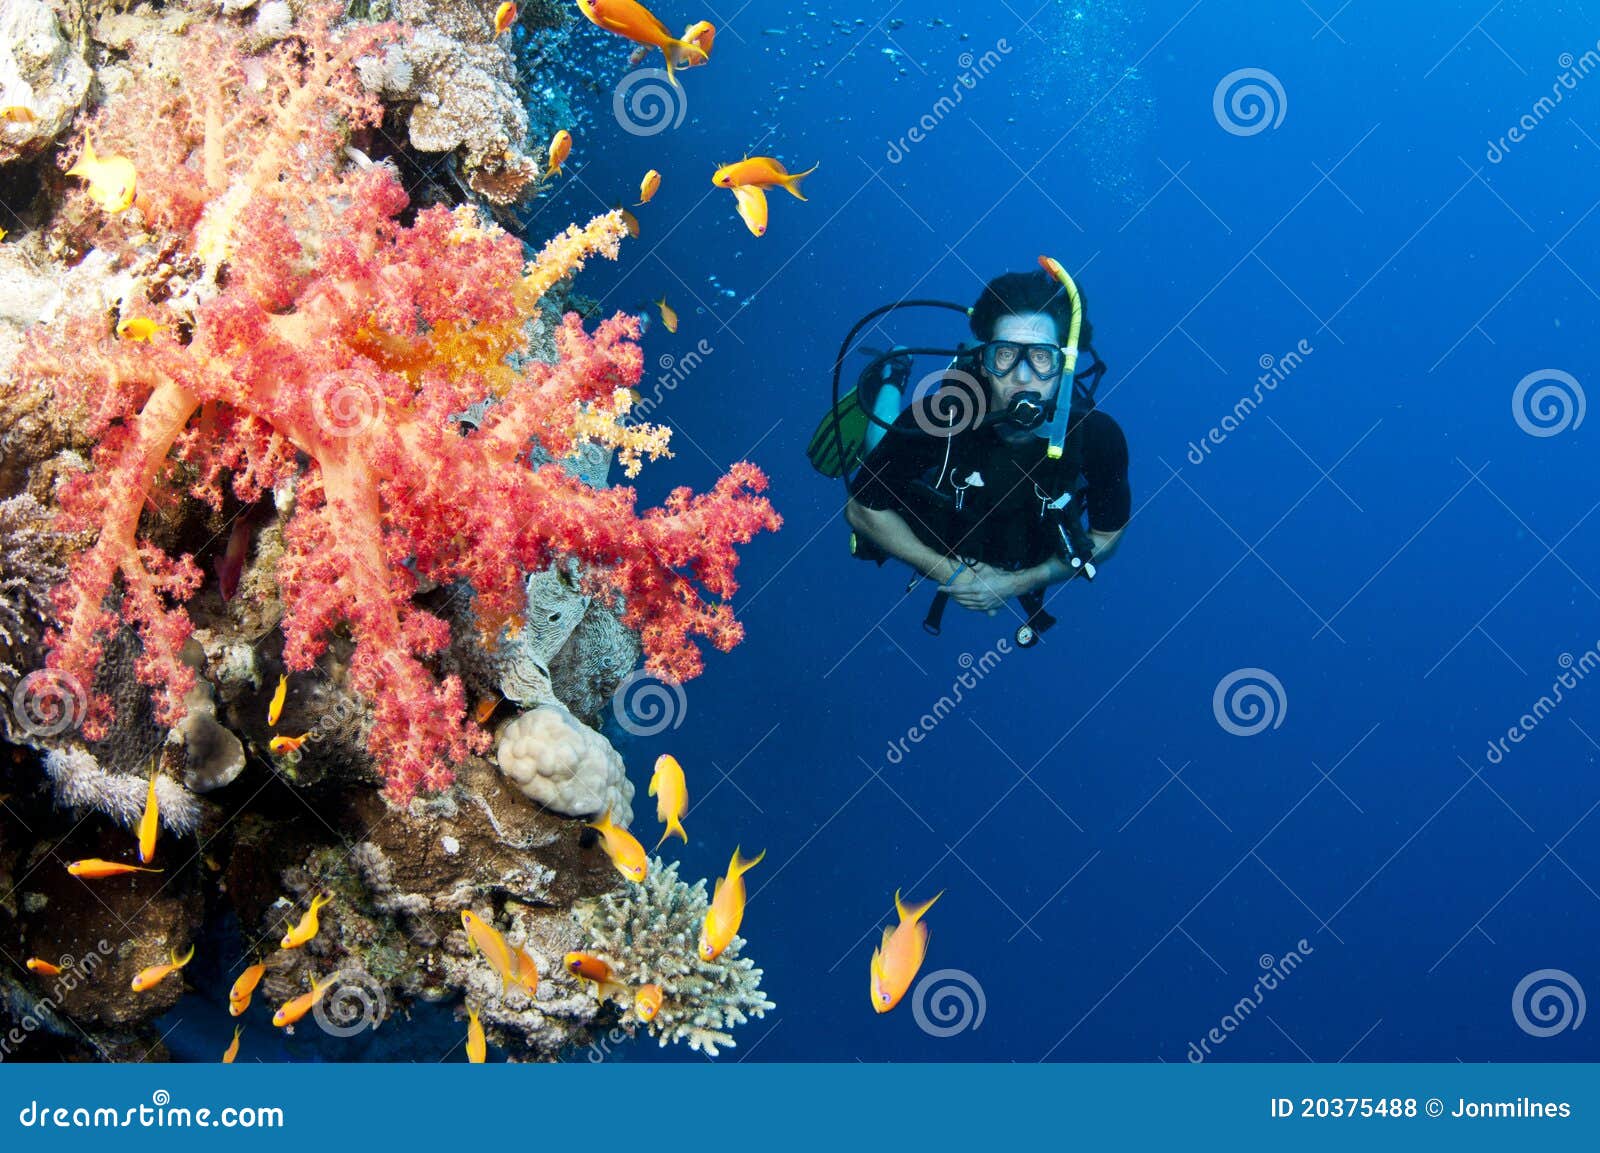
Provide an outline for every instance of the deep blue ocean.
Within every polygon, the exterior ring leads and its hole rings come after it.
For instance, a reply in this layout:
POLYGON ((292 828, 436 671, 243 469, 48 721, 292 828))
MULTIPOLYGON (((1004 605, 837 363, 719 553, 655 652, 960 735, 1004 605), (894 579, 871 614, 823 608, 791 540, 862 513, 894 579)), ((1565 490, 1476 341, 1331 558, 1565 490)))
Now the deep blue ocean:
MULTIPOLYGON (((748 638, 684 687, 655 734, 621 740, 647 844, 657 826, 644 790, 658 754, 678 756, 692 790, 683 875, 719 877, 736 845, 760 852, 742 932, 777 1010, 743 1027, 722 1061, 1562 1061, 1600 1058, 1600 1023, 1585 1016, 1600 979, 1600 498, 1593 476, 1600 416, 1590 416, 1600 284, 1600 3, 1201 0, 727 3, 654 9, 673 28, 705 16, 719 25, 712 64, 688 71, 661 124, 627 101, 628 45, 580 22, 562 44, 563 68, 593 73, 574 87, 575 145, 562 188, 526 213, 530 244, 636 195, 647 168, 665 177, 618 264, 593 264, 576 284, 602 308, 651 315, 664 295, 682 319, 676 336, 651 323, 640 391, 673 434, 674 459, 646 466, 642 505, 681 485, 707 490, 733 460, 757 462, 786 525, 746 547, 735 604, 748 638), (837 343, 869 308, 910 297, 972 302, 987 279, 1057 257, 1081 286, 1107 373, 1098 400, 1129 438, 1134 512, 1120 549, 1095 580, 1052 590, 1056 627, 1027 652, 1012 645, 1018 615, 948 611, 942 637, 920 628, 932 589, 849 556, 841 485, 812 471, 803 451, 826 408, 837 343), (868 963, 897 891, 935 904, 922 983, 882 1017, 868 1003, 868 963), (748 153, 809 169, 805 203, 774 189, 768 234, 752 237, 711 171, 748 153)), ((954 313, 898 314, 865 335, 866 343, 951 346, 968 334, 954 313)), ((389 1058, 433 1060, 462 1030, 446 1009, 420 1012, 389 1058)), ((202 1037, 169 1041, 180 1055, 211 1061, 230 1033, 220 1010, 202 1037)), ((612 1060, 704 1060, 643 1041, 608 1053, 612 1060)))
MULTIPOLYGON (((682 325, 646 333, 646 381, 673 381, 651 417, 673 426, 675 459, 645 469, 642 494, 709 486, 731 460, 752 459, 768 473, 785 528, 747 549, 737 606, 749 638, 686 686, 677 726, 623 747, 640 793, 659 752, 682 760, 694 795, 684 873, 717 877, 735 846, 766 850, 743 929, 778 1010, 744 1028, 732 1057, 760 1060, 1564 1060, 1600 1058, 1600 1027, 1580 1016, 1600 982, 1600 675, 1600 492, 1592 479, 1600 417, 1583 418, 1600 302, 1600 4, 1237 0, 886 4, 754 1, 721 16, 713 64, 685 73, 683 122, 646 136, 622 126, 599 93, 566 186, 537 219, 580 218, 633 194, 648 167, 665 176, 620 264, 585 272, 578 289, 631 312, 666 294, 682 325), (1120 550, 1093 585, 1057 587, 1049 605, 1061 621, 1034 650, 996 653, 1018 622, 951 609, 938 639, 920 629, 931 589, 848 556, 840 486, 810 471, 803 450, 828 401, 835 347, 858 315, 907 296, 971 303, 989 277, 1033 267, 1041 252, 1057 257, 1080 283, 1108 372, 1098 400, 1128 434, 1135 512, 1120 550), (919 1024, 911 997, 882 1018, 868 1006, 868 961, 898 888, 919 899, 940 891, 924 974, 950 969, 919 1024), (710 171, 749 152, 808 169, 806 204, 774 190, 768 235, 751 237, 710 171), (965 672, 977 684, 926 723, 965 672), (702 351, 691 372, 662 368, 702 351)), ((898 314, 867 342, 952 345, 966 334, 955 314, 898 314)), ((601 60, 626 54, 586 28, 601 60)), ((674 27, 701 13, 659 12, 674 27)))

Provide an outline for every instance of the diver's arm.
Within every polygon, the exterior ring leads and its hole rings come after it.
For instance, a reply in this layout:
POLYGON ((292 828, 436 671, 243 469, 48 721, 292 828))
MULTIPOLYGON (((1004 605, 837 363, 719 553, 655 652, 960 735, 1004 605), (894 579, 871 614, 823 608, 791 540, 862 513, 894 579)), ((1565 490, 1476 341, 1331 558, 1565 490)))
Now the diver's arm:
MULTIPOLYGON (((1016 596, 1069 579, 1078 572, 1058 557, 1051 557, 1039 565, 1009 574, 1013 583, 1010 595, 1016 596)), ((1121 529, 1109 532, 1102 532, 1089 528, 1087 532, 1094 545, 1093 560, 1097 565, 1102 563, 1114 553, 1125 530, 1121 529)))
POLYGON ((895 511, 871 509, 852 498, 846 505, 845 516, 851 527, 868 538, 885 552, 910 566, 927 577, 942 583, 950 581, 959 563, 933 550, 918 538, 904 519, 895 511))

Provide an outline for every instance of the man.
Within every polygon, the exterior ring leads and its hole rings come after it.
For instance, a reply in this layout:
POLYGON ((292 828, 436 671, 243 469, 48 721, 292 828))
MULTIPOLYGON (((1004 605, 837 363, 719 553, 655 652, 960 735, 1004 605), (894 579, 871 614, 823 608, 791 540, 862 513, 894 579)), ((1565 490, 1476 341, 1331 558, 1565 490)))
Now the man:
MULTIPOLYGON (((1063 341, 1070 330, 1071 306, 1060 282, 1041 271, 1003 275, 989 284, 970 313, 970 329, 981 343, 969 360, 977 379, 954 366, 945 378, 944 389, 967 387, 968 396, 953 396, 947 391, 915 399, 867 456, 851 480, 846 518, 861 540, 934 580, 959 606, 993 615, 1010 599, 1019 597, 1032 620, 1040 611, 1045 588, 1079 572, 1068 560, 1058 522, 1068 520, 1079 544, 1093 551, 1081 561, 1103 562, 1117 548, 1131 512, 1127 443, 1116 421, 1091 407, 1072 410, 1065 450, 1059 459, 1049 459, 1044 433, 1057 405, 1073 403, 1073 382, 1066 377, 1063 341), (1078 518, 1087 513, 1086 539, 1078 518)), ((1089 345, 1089 326, 1084 323, 1080 343, 1089 345)))

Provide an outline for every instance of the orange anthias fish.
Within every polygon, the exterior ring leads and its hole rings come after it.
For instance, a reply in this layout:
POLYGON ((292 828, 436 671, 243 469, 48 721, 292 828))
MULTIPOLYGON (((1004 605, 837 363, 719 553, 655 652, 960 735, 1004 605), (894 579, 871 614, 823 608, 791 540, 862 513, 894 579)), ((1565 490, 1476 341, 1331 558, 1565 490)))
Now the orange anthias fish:
POLYGON ((493 22, 495 39, 497 38, 511 27, 517 21, 518 11, 516 4, 508 0, 500 4, 495 13, 493 22))
POLYGON ((679 67, 693 67, 708 62, 713 48, 716 29, 710 21, 702 20, 686 28, 682 40, 699 48, 706 55, 704 60, 685 60, 679 63, 679 67))
POLYGON ((57 965, 36 957, 29 957, 24 964, 32 972, 51 977, 60 975, 62 969, 57 965))
POLYGON ((768 202, 764 192, 759 186, 738 186, 733 189, 739 215, 750 232, 758 238, 764 236, 768 226, 768 202))
POLYGON ((273 1026, 287 1027, 299 1021, 311 1010, 324 994, 332 982, 332 978, 319 982, 313 975, 312 980, 312 989, 282 1004, 273 1015, 273 1026))
POLYGON ((642 179, 640 193, 641 199, 637 204, 641 206, 648 203, 654 197, 660 186, 661 180, 661 175, 659 171, 651 168, 642 179))
POLYGON ((164 870, 157 868, 144 868, 96 858, 91 858, 71 862, 66 867, 70 875, 94 879, 98 879, 138 872, 158 873, 164 870))
POLYGON ((474 715, 475 722, 481 726, 485 724, 493 714, 499 703, 498 699, 494 697, 486 697, 478 703, 474 715))
POLYGON ((13 123, 31 123, 37 121, 37 116, 31 108, 23 105, 8 105, 0 109, 0 119, 13 123))
POLYGON ((466 1045, 466 1051, 469 1063, 484 1063, 486 1059, 486 1039, 484 1031, 479 1019, 478 1009, 469 1007, 469 1024, 466 1045))
POLYGON ((642 845, 633 835, 613 823, 608 810, 599 821, 588 825, 600 833, 602 846, 614 865, 624 877, 636 883, 643 883, 648 871, 647 855, 642 845))
POLYGON ((311 735, 309 732, 296 737, 286 736, 275 736, 269 742, 269 750, 276 754, 285 754, 297 751, 311 735))
POLYGON ((570 155, 573 141, 570 131, 563 129, 556 132, 549 147, 548 154, 549 166, 546 175, 557 176, 561 174, 563 165, 570 155))
POLYGON ((618 204, 614 208, 620 215, 623 223, 630 237, 637 240, 640 236, 640 228, 639 221, 629 210, 618 204))
POLYGON ((677 87, 675 69, 706 63, 709 53, 697 44, 674 38, 663 23, 636 0, 578 0, 578 7, 589 20, 597 26, 648 47, 662 49, 669 79, 677 87))
POLYGON ((230 1015, 237 1017, 243 1014, 249 1007, 253 994, 267 967, 264 962, 258 962, 247 967, 234 983, 229 994, 230 1015))
POLYGON ((629 993, 624 985, 614 980, 611 968, 608 963, 592 954, 577 952, 568 952, 563 959, 564 967, 579 978, 593 983, 597 986, 600 999, 610 998, 625 1003, 629 993))
POLYGON ((157 985, 173 973, 180 970, 191 961, 195 953, 195 947, 192 943, 186 955, 180 960, 177 955, 175 949, 170 951, 170 963, 157 964, 141 970, 132 980, 131 989, 135 992, 142 992, 157 985))
POLYGON ((763 860, 765 851, 750 859, 743 858, 740 849, 736 848, 726 876, 719 879, 703 924, 699 947, 701 959, 708 961, 715 960, 730 944, 741 923, 746 901, 746 890, 742 875, 763 860))
POLYGON ((281 715, 286 698, 287 686, 287 674, 280 674, 279 680, 269 704, 267 715, 269 727, 275 727, 281 715))
POLYGON ((113 213, 123 211, 131 205, 135 197, 137 178, 135 167, 130 160, 121 156, 98 157, 86 133, 84 153, 65 175, 85 178, 89 183, 88 192, 91 199, 104 210, 113 213))
POLYGON ((239 1050, 241 1033, 244 1026, 240 1025, 235 1028, 232 1041, 225 1051, 220 1062, 230 1064, 234 1062, 239 1050))
POLYGON ((781 186, 803 202, 806 198, 800 191, 800 181, 816 171, 820 164, 800 173, 790 174, 781 162, 769 157, 746 158, 741 161, 719 167, 711 178, 714 185, 728 189, 749 186, 764 188, 774 186, 781 186))
POLYGON ((683 769, 674 756, 664 754, 657 759, 648 789, 648 795, 657 797, 657 816, 667 827, 656 847, 658 850, 668 837, 675 834, 687 845, 689 839, 680 821, 688 806, 687 784, 683 769))
POLYGON ((646 1022, 652 1021, 659 1011, 663 1000, 663 992, 660 986, 656 984, 647 984, 637 991, 634 1002, 634 1011, 639 1018, 646 1022))
POLYGON ((485 957, 493 968, 502 978, 502 992, 508 990, 512 981, 518 979, 517 959, 502 935, 489 923, 470 910, 462 910, 461 921, 467 933, 470 946, 485 957))
POLYGON ((535 962, 524 946, 518 945, 512 952, 515 969, 515 978, 530 998, 535 996, 539 985, 539 973, 535 962))
POLYGON ((159 804, 156 792, 157 769, 156 764, 152 764, 145 807, 137 825, 138 854, 142 863, 147 865, 154 857, 159 830, 159 804))
POLYGON ((309 908, 296 925, 287 932, 280 942, 282 949, 291 949, 300 947, 314 938, 320 930, 319 909, 334 899, 332 893, 314 895, 309 908))
POLYGON ((116 326, 116 334, 120 339, 143 343, 148 343, 157 332, 168 330, 171 326, 157 323, 145 317, 135 317, 122 320, 116 326))
POLYGON ((884 927, 881 943, 871 958, 871 999, 874 1010, 880 1014, 888 1012, 896 1006, 912 983, 925 957, 929 935, 928 927, 920 920, 943 893, 937 894, 926 902, 909 906, 903 904, 898 890, 895 895, 895 906, 900 919, 897 927, 884 927))
POLYGON ((678 314, 667 304, 665 296, 654 302, 658 307, 663 324, 670 333, 677 334, 679 323, 678 314))

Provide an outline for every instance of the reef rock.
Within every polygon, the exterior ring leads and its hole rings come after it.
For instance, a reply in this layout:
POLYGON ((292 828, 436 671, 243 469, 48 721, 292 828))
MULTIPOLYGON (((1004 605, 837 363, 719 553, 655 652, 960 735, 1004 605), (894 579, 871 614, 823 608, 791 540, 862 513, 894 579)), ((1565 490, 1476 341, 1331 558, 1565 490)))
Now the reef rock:
POLYGON ((0 104, 27 108, 33 115, 25 120, 0 119, 0 164, 36 156, 51 144, 71 122, 88 93, 92 74, 88 64, 71 44, 50 7, 41 0, 8 0, 0 6, 0 104))

